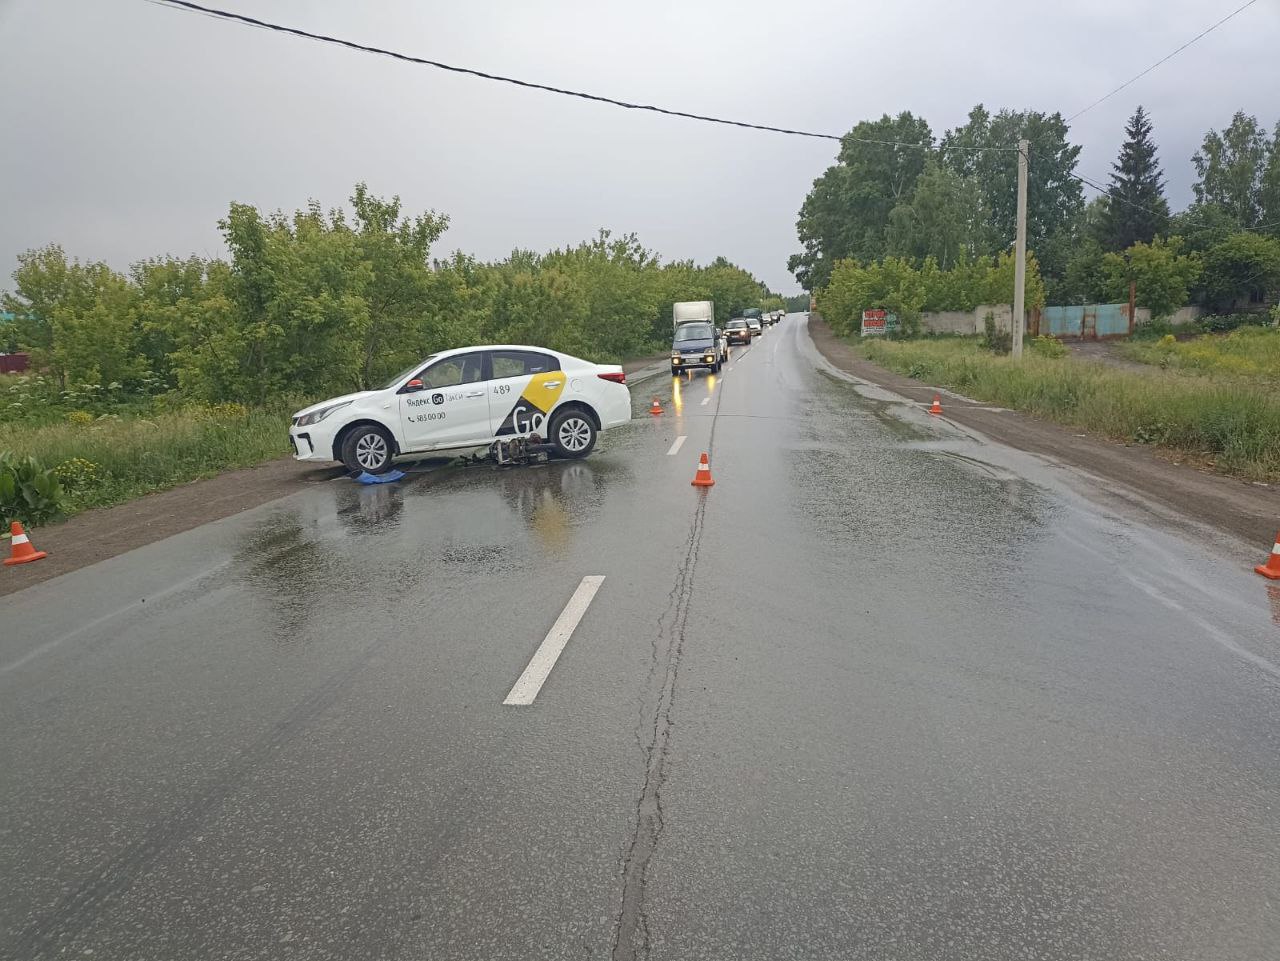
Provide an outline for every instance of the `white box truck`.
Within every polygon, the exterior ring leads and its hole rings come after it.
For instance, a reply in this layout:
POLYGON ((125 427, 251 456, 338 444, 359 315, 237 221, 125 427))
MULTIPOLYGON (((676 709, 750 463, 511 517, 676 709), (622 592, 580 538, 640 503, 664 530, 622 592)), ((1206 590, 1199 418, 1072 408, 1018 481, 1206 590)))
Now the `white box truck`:
POLYGON ((701 368, 719 372, 728 349, 715 325, 714 303, 710 301, 689 302, 676 302, 673 306, 673 341, 671 353, 671 373, 676 375, 685 370, 701 368))
POLYGON ((685 323, 696 322, 715 323, 714 301, 695 301, 693 302, 676 302, 673 307, 673 330, 685 323))

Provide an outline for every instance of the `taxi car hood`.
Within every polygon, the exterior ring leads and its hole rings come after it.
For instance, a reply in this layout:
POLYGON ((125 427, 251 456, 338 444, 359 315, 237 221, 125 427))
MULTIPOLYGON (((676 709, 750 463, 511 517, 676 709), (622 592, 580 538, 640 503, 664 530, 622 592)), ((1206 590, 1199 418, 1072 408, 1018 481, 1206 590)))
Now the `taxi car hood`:
POLYGON ((379 392, 375 391, 360 391, 327 399, 297 411, 291 416, 295 418, 307 415, 335 404, 359 400, 379 392))

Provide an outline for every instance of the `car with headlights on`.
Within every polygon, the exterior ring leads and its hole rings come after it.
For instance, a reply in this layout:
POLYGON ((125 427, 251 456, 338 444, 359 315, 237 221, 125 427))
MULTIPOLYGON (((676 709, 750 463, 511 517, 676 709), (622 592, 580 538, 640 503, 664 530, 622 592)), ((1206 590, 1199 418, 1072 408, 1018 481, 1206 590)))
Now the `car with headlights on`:
POLYGON ((670 360, 671 374, 675 376, 686 370, 707 369, 714 373, 721 369, 725 351, 719 332, 711 322, 694 322, 680 324, 674 329, 670 360))
POLYGON ((522 436, 550 444, 557 455, 570 458, 585 457, 595 447, 599 433, 626 423, 631 419, 631 398, 621 366, 594 363, 540 347, 499 345, 469 347, 439 352, 410 367, 378 388, 335 397, 300 410, 292 416, 289 434, 296 460, 344 463, 350 470, 378 474, 388 471, 397 457, 476 448, 522 436))
POLYGON ((746 345, 751 343, 752 335, 748 321, 744 318, 739 317, 731 319, 726 323, 725 330, 727 345, 746 345))

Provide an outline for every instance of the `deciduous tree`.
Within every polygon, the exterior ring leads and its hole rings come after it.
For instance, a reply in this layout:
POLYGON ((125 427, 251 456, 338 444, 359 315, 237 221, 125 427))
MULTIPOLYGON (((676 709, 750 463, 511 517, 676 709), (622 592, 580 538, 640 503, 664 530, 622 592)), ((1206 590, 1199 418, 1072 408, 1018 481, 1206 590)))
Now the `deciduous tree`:
POLYGON ((973 177, 960 175, 931 157, 917 180, 910 202, 898 204, 890 213, 886 234, 886 250, 888 254, 922 260, 931 256, 944 271, 965 259, 972 259, 984 251, 988 227, 988 215, 973 177))
POLYGON ((1212 129, 1207 133, 1200 148, 1192 159, 1198 178, 1193 187, 1197 201, 1202 204, 1217 204, 1233 217, 1238 227, 1251 228, 1262 222, 1262 177, 1267 164, 1270 145, 1256 118, 1237 110, 1228 127, 1221 133, 1212 129))
POLYGON ((1259 305, 1274 297, 1280 289, 1280 240, 1250 232, 1234 234, 1210 248, 1203 254, 1203 273, 1200 285, 1200 293, 1206 305, 1219 310, 1230 310, 1241 301, 1259 305))
POLYGON ((1073 177, 1081 147, 1068 143, 1066 123, 1059 113, 1002 110, 993 116, 980 103, 971 110, 967 123, 945 134, 940 145, 944 162, 958 173, 975 178, 981 200, 990 213, 991 234, 989 251, 994 253, 1012 244, 1016 231, 1017 183, 1017 143, 1021 138, 1029 139, 1027 238, 1030 249, 1039 250, 1050 237, 1062 230, 1083 207, 1082 184, 1073 177))
POLYGON ((1114 302, 1128 301, 1130 281, 1135 283, 1137 305, 1149 308, 1154 319, 1166 317, 1188 303, 1188 291, 1200 276, 1201 264, 1198 255, 1184 254, 1182 238, 1174 237, 1166 241, 1158 237, 1150 243, 1137 242, 1122 252, 1109 252, 1104 255, 1102 263, 1104 293, 1114 302))
POLYGON ((807 290, 825 285, 835 260, 850 257, 865 260, 877 259, 885 253, 885 234, 891 211, 900 204, 909 203, 934 138, 927 122, 906 111, 893 118, 886 114, 878 120, 859 122, 844 139, 836 163, 819 177, 801 207, 797 228, 804 251, 789 258, 788 267, 807 290))

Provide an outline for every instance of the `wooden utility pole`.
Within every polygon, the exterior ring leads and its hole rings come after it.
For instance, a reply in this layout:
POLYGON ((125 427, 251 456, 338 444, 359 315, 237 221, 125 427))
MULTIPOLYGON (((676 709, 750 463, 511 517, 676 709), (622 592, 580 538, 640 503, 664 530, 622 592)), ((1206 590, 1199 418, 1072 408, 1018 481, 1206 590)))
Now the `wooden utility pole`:
POLYGON ((1021 358, 1023 351, 1023 330, 1025 318, 1026 227, 1027 209, 1027 188, 1029 140, 1021 139, 1018 146, 1017 193, 1017 217, 1013 316, 1011 321, 1012 339, 1012 356, 1016 359, 1021 358))
POLYGON ((1128 332, 1131 336, 1136 328, 1136 279, 1131 277, 1129 287, 1129 303, 1128 332))

